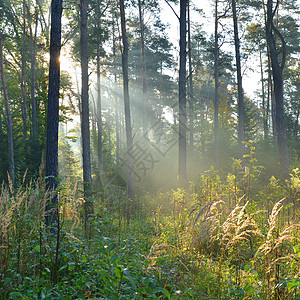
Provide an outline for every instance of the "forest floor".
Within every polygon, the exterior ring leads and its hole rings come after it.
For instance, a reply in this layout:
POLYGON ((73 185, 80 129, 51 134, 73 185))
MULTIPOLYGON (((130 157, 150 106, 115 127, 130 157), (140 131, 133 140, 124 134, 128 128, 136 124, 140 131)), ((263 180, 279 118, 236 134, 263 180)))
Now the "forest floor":
POLYGON ((51 233, 44 227, 43 210, 47 195, 42 194, 42 181, 11 191, 3 186, 1 195, 0 284, 0 299, 277 299, 300 299, 300 233, 299 226, 300 170, 294 169, 288 181, 283 182, 271 177, 268 182, 263 182, 257 178, 255 167, 246 171, 239 170, 239 177, 234 172, 225 174, 213 169, 209 170, 187 189, 180 188, 155 195, 147 195, 131 201, 119 192, 95 195, 95 213, 88 223, 92 226, 85 228, 82 216, 84 204, 75 195, 73 186, 69 183, 60 189, 60 212, 59 228, 51 233))

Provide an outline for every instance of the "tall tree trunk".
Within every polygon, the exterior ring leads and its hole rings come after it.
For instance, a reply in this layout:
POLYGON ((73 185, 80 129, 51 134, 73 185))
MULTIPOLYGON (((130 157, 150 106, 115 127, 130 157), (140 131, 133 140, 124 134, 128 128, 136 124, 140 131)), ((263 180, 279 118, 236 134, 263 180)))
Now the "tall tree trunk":
POLYGON ((243 142, 245 138, 244 129, 244 106, 243 91, 242 82, 241 67, 240 46, 239 36, 238 29, 238 25, 236 7, 236 0, 232 0, 233 23, 234 27, 234 36, 235 50, 237 75, 238 93, 238 141, 240 153, 240 155, 243 159, 244 151, 244 146, 243 142))
MULTIPOLYGON (((37 134, 37 110, 35 94, 36 92, 36 42, 37 34, 38 22, 38 18, 36 18, 34 32, 33 34, 32 23, 32 19, 29 11, 29 15, 28 19, 29 23, 30 43, 31 68, 31 105, 32 117, 31 115, 32 121, 31 119, 32 125, 32 137, 34 142, 35 142, 37 134)), ((30 9, 30 1, 28 1, 28 9, 30 9)))
POLYGON ((264 139, 264 140, 268 140, 268 111, 266 107, 265 87, 264 82, 263 62, 262 59, 262 51, 260 48, 260 66, 261 80, 262 98, 262 105, 263 121, 264 139))
POLYGON ((187 128, 186 115, 186 32, 187 34, 186 21, 187 21, 186 16, 187 6, 188 0, 180 0, 180 40, 179 42, 180 46, 179 69, 179 152, 178 173, 180 182, 184 187, 187 181, 186 170, 186 132, 187 128))
POLYGON ((80 0, 80 45, 81 67, 81 128, 82 150, 83 172, 84 191, 85 201, 86 201, 84 206, 85 210, 85 230, 88 237, 90 237, 91 232, 89 226, 89 218, 94 212, 92 197, 92 190, 91 169, 90 146, 90 137, 89 114, 89 97, 88 92, 89 88, 88 81, 89 81, 88 74, 88 65, 87 42, 87 0, 80 0))
POLYGON ((218 14, 218 0, 215 0, 215 24, 214 45, 215 58, 214 71, 215 90, 214 105, 214 128, 215 148, 215 152, 216 166, 219 167, 219 50, 218 29, 218 21, 219 23, 218 14))
POLYGON ((194 144, 194 99, 193 84, 193 80, 192 59, 192 55, 191 34, 191 29, 190 8, 190 0, 188 3, 188 44, 189 52, 188 50, 189 68, 189 130, 190 135, 189 140, 190 152, 192 155, 194 144))
POLYGON ((277 6, 273 12, 273 0, 267 0, 267 24, 266 28, 267 42, 270 53, 272 69, 274 88, 275 106, 276 114, 275 116, 276 120, 277 142, 279 150, 281 168, 283 176, 286 178, 288 177, 289 167, 289 161, 287 143, 286 130, 285 125, 284 116, 283 79, 282 75, 284 66, 285 56, 285 42, 282 36, 275 27, 273 23, 273 18, 277 8, 277 6), (280 67, 273 31, 279 36, 281 40, 283 53, 282 62, 280 67))
POLYGON ((138 0, 139 13, 140 29, 141 47, 141 51, 142 71, 142 85, 143 97, 142 110, 143 134, 146 134, 147 130, 147 107, 148 103, 147 99, 148 95, 148 86, 147 81, 146 62, 145 51, 144 30, 144 19, 143 15, 144 15, 142 7, 141 0, 138 0))
MULTIPOLYGON (((98 162, 98 168, 100 183, 102 185, 103 164, 102 143, 103 134, 102 133, 102 115, 101 86, 100 62, 100 40, 98 40, 97 51, 97 112, 96 110, 97 118, 98 138, 98 156, 97 154, 98 162)), ((98 26, 100 26, 100 22, 99 21, 98 26)))
POLYGON ((26 50, 25 52, 26 42, 26 4, 25 0, 23 0, 23 27, 22 48, 21 69, 21 86, 22 104, 22 108, 23 128, 23 135, 25 143, 24 144, 25 151, 27 151, 27 149, 26 144, 28 135, 27 132, 27 115, 28 115, 27 111, 27 107, 26 86, 26 50))
POLYGON ((268 100, 269 102, 271 97, 271 116, 272 126, 273 142, 275 146, 277 140, 276 123, 276 112, 275 103, 274 90, 272 78, 271 62, 270 53, 269 49, 267 49, 268 61, 268 95, 269 99, 268 100))
MULTIPOLYGON (((50 43, 50 54, 49 77, 48 98, 47 121, 46 153, 46 178, 47 188, 50 190, 55 190, 57 186, 58 166, 58 136, 59 114, 59 100, 60 78, 60 60, 59 62, 61 46, 61 24, 62 8, 63 0, 51 0, 51 20, 50 43)), ((53 193, 50 200, 48 202, 46 208, 46 225, 48 226, 57 221, 58 213, 58 209, 57 205, 58 201, 57 194, 53 193)))
POLYGON ((9 175, 11 180, 14 186, 14 178, 15 168, 14 157, 13 136, 13 127, 11 114, 8 96, 5 78, 4 72, 3 59, 3 37, 1 27, 0 30, 0 71, 1 81, 4 99, 5 104, 5 108, 7 120, 8 145, 9 167, 9 175))
POLYGON ((133 151, 132 130, 131 125, 130 104, 128 84, 129 77, 128 76, 128 42, 126 29, 125 16, 124 0, 120 0, 120 8, 121 24, 123 45, 122 58, 123 83, 124 101, 125 116, 126 136, 127 143, 128 173, 128 194, 130 198, 134 198, 134 172, 133 167, 134 169, 133 151))
POLYGON ((120 110, 119 103, 119 98, 117 92, 117 88, 118 84, 117 82, 117 78, 116 51, 116 46, 115 27, 115 20, 113 17, 113 49, 114 77, 114 84, 115 112, 115 116, 116 144, 116 165, 119 166, 120 152, 120 130, 119 111, 120 110))

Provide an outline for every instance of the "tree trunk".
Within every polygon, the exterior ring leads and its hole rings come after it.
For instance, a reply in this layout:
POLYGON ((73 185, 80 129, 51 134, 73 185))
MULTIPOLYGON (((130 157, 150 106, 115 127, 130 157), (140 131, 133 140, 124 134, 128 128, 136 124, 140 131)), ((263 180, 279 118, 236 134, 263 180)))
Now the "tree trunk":
POLYGON ((115 20, 113 17, 113 50, 114 70, 114 85, 115 105, 115 118, 116 142, 116 165, 119 166, 120 154, 120 130, 119 111, 120 110, 119 103, 119 99, 117 91, 118 82, 117 84, 117 78, 116 51, 116 46, 115 27, 115 20))
POLYGON ((237 15, 236 8, 236 0, 232 0, 233 23, 234 27, 234 36, 235 50, 237 75, 238 93, 238 141, 240 153, 241 158, 243 158, 244 152, 244 144, 242 143, 244 140, 244 107, 243 90, 242 83, 241 66, 240 49, 240 45, 238 29, 237 15))
POLYGON ((187 6, 188 0, 180 0, 180 40, 179 42, 180 46, 179 69, 179 153, 178 172, 180 183, 185 187, 187 179, 186 172, 186 132, 187 128, 186 115, 186 32, 187 34, 186 21, 187 21, 186 16, 187 6))
POLYGON ((37 134, 37 109, 35 96, 36 88, 36 40, 37 36, 38 20, 37 18, 35 25, 34 33, 33 35, 32 24, 32 20, 29 12, 29 19, 28 17, 29 22, 30 42, 31 65, 31 99, 32 121, 31 119, 32 125, 32 133, 33 141, 35 142, 37 134))
MULTIPOLYGON (((274 87, 275 109, 275 114, 277 137, 277 142, 279 151, 281 168, 282 172, 284 178, 287 178, 289 173, 289 161, 287 143, 286 131, 284 117, 284 109, 283 86, 283 78, 282 74, 284 66, 285 57, 283 56, 281 67, 278 60, 278 56, 273 33, 273 30, 275 30, 277 35, 279 34, 278 30, 274 27, 273 23, 273 19, 276 9, 273 13, 273 0, 267 0, 267 24, 266 28, 267 42, 270 53, 273 79, 274 87)), ((284 52, 285 43, 282 36, 281 37, 282 44, 283 50, 282 52, 284 56, 285 50, 284 52)))
POLYGON ((215 89, 214 106, 214 128, 215 148, 215 152, 216 166, 219 167, 219 52, 218 31, 218 0, 215 0, 215 25, 214 46, 215 57, 214 72, 215 89))
POLYGON ((262 97, 262 104, 263 122, 264 140, 268 140, 268 111, 266 107, 265 94, 264 76, 263 71, 262 51, 260 48, 260 65, 261 79, 262 97))
POLYGON ((275 146, 277 140, 276 125, 276 119, 275 104, 274 91, 272 77, 271 63, 270 52, 268 48, 267 50, 268 68, 268 105, 270 105, 270 99, 271 101, 271 116, 272 126, 273 142, 275 146))
MULTIPOLYGON (((55 190, 57 186, 58 166, 58 136, 59 114, 59 100, 60 78, 60 60, 59 62, 61 46, 61 30, 62 0, 51 0, 51 20, 50 43, 50 53, 49 76, 48 98, 47 121, 46 153, 46 179, 47 187, 50 191, 55 190)), ((46 225, 48 226, 57 221, 58 213, 57 201, 58 202, 57 193, 52 193, 46 207, 46 225)))
POLYGON ((143 132, 143 134, 146 134, 147 130, 147 107, 148 103, 147 99, 148 95, 147 75, 146 70, 146 61, 145 52, 144 31, 144 21, 141 0, 138 0, 139 13, 140 29, 141 47, 141 51, 142 71, 142 89, 143 93, 142 112, 143 132))
POLYGON ((128 84, 128 41, 127 37, 125 19, 125 15, 124 0, 120 0, 120 9, 121 23, 123 46, 122 59, 123 81, 124 102, 125 116, 126 135, 127 145, 127 150, 128 184, 128 196, 132 199, 134 196, 134 172, 133 167, 134 169, 133 151, 132 130, 131 125, 130 104, 128 84))
POLYGON ((87 42, 87 4, 86 0, 80 0, 80 45, 81 67, 81 127, 82 149, 83 171, 84 193, 85 201, 85 229, 86 233, 90 238, 89 218, 94 212, 92 197, 91 163, 90 154, 90 137, 89 114, 89 97, 88 92, 89 88, 88 81, 89 81, 88 74, 88 65, 87 42))
POLYGON ((25 152, 27 152, 27 148, 26 144, 28 135, 27 132, 27 115, 28 115, 27 111, 27 107, 26 86, 26 53, 25 49, 26 45, 26 17, 26 4, 25 0, 23 0, 23 30, 22 45, 21 72, 21 85, 22 105, 22 109, 23 129, 23 135, 25 143, 24 144, 25 152))
POLYGON ((15 170, 14 157, 13 136, 13 127, 11 114, 8 96, 5 78, 4 72, 3 59, 3 38, 1 28, 0 29, 0 71, 1 81, 4 99, 5 104, 5 108, 7 120, 8 145, 9 167, 9 175, 11 180, 14 186, 14 176, 15 170))
MULTIPOLYGON (((102 182, 103 167, 102 142, 102 115, 101 94, 101 88, 100 59, 100 41, 98 38, 97 53, 97 110, 96 112, 97 118, 98 138, 97 143, 98 141, 98 156, 97 154, 98 162, 98 166, 99 178, 101 186, 103 185, 102 182)), ((99 21, 98 26, 100 26, 100 22, 99 21)))
POLYGON ((189 125, 190 135, 189 140, 190 152, 192 155, 194 144, 194 128, 193 130, 194 124, 193 126, 194 120, 194 99, 193 84, 193 80, 192 59, 192 55, 191 34, 191 30, 190 9, 190 2, 188 2, 188 44, 189 52, 188 50, 189 66, 189 125))

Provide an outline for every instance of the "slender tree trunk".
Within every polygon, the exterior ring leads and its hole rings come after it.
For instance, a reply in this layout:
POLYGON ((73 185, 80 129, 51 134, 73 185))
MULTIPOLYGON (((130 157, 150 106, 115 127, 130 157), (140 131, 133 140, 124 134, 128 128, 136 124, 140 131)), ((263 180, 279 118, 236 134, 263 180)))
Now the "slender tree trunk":
POLYGON ((115 20, 113 17, 113 49, 114 69, 114 91, 115 105, 115 109, 116 137, 116 165, 119 166, 120 150, 120 130, 119 111, 120 110, 119 103, 119 98, 117 92, 117 86, 118 86, 117 82, 117 78, 116 51, 116 46, 115 27, 115 20))
MULTIPOLYGON (((101 86, 100 62, 100 41, 98 41, 97 50, 97 112, 96 110, 97 117, 98 137, 98 168, 100 183, 102 186, 103 163, 102 144, 103 133, 102 135, 102 115, 101 86)), ((101 23, 97 24, 100 25, 100 24, 101 23)))
POLYGON ((193 80, 192 59, 192 55, 191 34, 191 30, 190 9, 190 0, 188 3, 188 44, 189 52, 188 50, 189 68, 189 130, 190 135, 189 140, 190 152, 192 155, 194 144, 194 101, 193 80))
POLYGON ((11 180, 14 186, 14 178, 15 168, 14 157, 13 136, 13 127, 11 114, 8 96, 5 78, 4 72, 3 59, 3 37, 1 27, 0 30, 0 71, 1 81, 4 99, 5 104, 5 108, 7 120, 8 145, 9 168, 9 175, 11 180))
MULTIPOLYGON (((36 139, 37 133, 37 110, 35 94, 36 92, 36 44, 37 32, 38 24, 37 19, 35 23, 35 27, 33 35, 32 24, 32 20, 30 14, 28 19, 29 21, 30 43, 31 65, 31 99, 32 121, 31 119, 32 125, 32 133, 33 141, 37 140, 36 139)), ((28 7, 30 7, 30 2, 28 1, 29 2, 28 7)))
POLYGON ((138 0, 139 13, 140 29, 141 47, 141 51, 142 71, 142 87, 143 95, 142 112, 143 132, 143 134, 146 134, 147 130, 147 110, 148 100, 147 102, 148 94, 148 86, 147 81, 146 62, 145 52, 144 31, 144 20, 142 7, 141 0, 138 0))
POLYGON ((187 128, 186 115, 186 35, 187 31, 186 24, 187 19, 186 16, 187 6, 188 0, 180 0, 180 38, 179 45, 180 43, 179 72, 179 153, 178 172, 180 183, 185 187, 187 179, 186 172, 186 132, 187 128))
POLYGON ((23 135, 25 143, 24 144, 25 151, 27 151, 26 141, 28 136, 27 131, 27 115, 28 115, 27 111, 27 107, 26 86, 26 53, 25 49, 26 45, 26 4, 25 0, 23 0, 23 31, 22 44, 21 75, 21 84, 22 104, 22 108, 23 128, 23 135))
MULTIPOLYGON (((49 77, 48 97, 47 120, 46 154, 46 178, 47 188, 54 191, 57 187, 58 165, 58 136, 59 114, 59 100, 60 78, 60 60, 59 62, 61 46, 61 22, 62 8, 63 0, 51 0, 51 20, 50 43, 50 54, 49 77)), ((57 204, 58 200, 56 193, 53 193, 50 200, 48 202, 46 208, 46 226, 52 225, 55 222, 57 222, 58 210, 57 204)))
POLYGON ((219 167, 219 52, 218 31, 218 0, 215 0, 215 24, 214 47, 215 55, 214 74, 215 88, 214 109, 214 128, 215 148, 215 152, 216 166, 219 167))
POLYGON ((271 116, 272 126, 273 142, 275 146, 276 144, 277 139, 276 126, 276 113, 274 91, 272 77, 271 63, 270 52, 268 48, 267 50, 268 68, 268 105, 270 105, 270 99, 271 101, 271 116))
MULTIPOLYGON (((274 89, 275 104, 276 116, 275 115, 276 120, 277 142, 279 150, 281 168, 283 176, 286 178, 288 177, 289 167, 289 161, 287 143, 286 131, 284 117, 284 106, 283 89, 284 91, 283 82, 283 78, 282 74, 284 66, 285 57, 283 57, 281 67, 278 60, 278 56, 273 33, 273 30, 276 30, 276 35, 280 33, 274 28, 273 21, 274 14, 273 9, 273 0, 267 0, 267 26, 266 28, 267 42, 270 53, 271 60, 274 89)), ((285 44, 282 36, 281 37, 282 44, 283 50, 283 56, 285 52, 284 50, 285 44)))
POLYGON ((123 46, 122 59, 123 81, 124 103, 125 115, 126 135, 127 145, 128 179, 128 196, 133 199, 134 196, 134 170, 133 151, 132 130, 131 125, 130 104, 128 84, 128 42, 126 30, 125 15, 124 0, 120 0, 120 9, 121 23, 123 46))
POLYGON ((245 138, 244 133, 244 106, 243 91, 242 82, 241 67, 240 46, 239 36, 238 29, 238 25, 236 7, 236 0, 232 0, 233 23, 234 27, 234 36, 235 50, 237 75, 238 93, 238 139, 240 154, 243 159, 244 151, 244 146, 243 142, 245 138))
POLYGON ((81 67, 81 129, 82 149, 83 171, 84 192, 85 200, 86 201, 84 206, 85 210, 85 230, 89 239, 91 233, 89 224, 90 226, 89 218, 94 212, 92 197, 92 190, 91 169, 90 146, 90 137, 89 114, 89 97, 88 92, 89 88, 88 81, 89 81, 88 74, 88 65, 87 42, 87 0, 80 0, 80 45, 81 67))
POLYGON ((262 55, 262 51, 260 48, 260 65, 261 79, 262 97, 262 105, 263 121, 264 139, 264 140, 268 140, 268 111, 266 107, 265 90, 264 79, 263 66, 262 55))

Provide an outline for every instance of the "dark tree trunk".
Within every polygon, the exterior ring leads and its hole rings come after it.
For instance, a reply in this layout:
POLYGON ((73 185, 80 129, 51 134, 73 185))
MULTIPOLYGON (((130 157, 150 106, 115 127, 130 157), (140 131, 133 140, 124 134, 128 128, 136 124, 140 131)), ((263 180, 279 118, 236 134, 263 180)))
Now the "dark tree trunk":
POLYGON ((261 80, 262 98, 262 105, 263 121, 264 139, 264 140, 268 140, 268 111, 266 105, 265 89, 264 80, 263 66, 262 55, 262 51, 260 48, 260 64, 261 80))
POLYGON ((284 117, 283 79, 282 73, 284 68, 285 52, 285 43, 283 38, 273 24, 273 18, 277 8, 273 11, 273 0, 267 0, 267 23, 266 30, 267 42, 270 53, 273 79, 274 87, 275 109, 276 130, 277 134, 277 142, 279 151, 281 168, 283 176, 287 179, 289 172, 289 161, 287 143, 286 131, 284 117), (280 38, 282 43, 283 51, 282 65, 280 66, 274 37, 273 32, 274 30, 280 38))
POLYGON ((86 0, 80 0, 80 45, 81 67, 81 129, 82 149, 83 171, 84 192, 85 200, 85 226, 86 234, 90 233, 88 226, 89 222, 89 217, 94 213, 92 197, 91 163, 90 154, 90 137, 89 114, 89 97, 88 92, 89 88, 88 81, 89 81, 88 74, 88 65, 87 42, 87 4, 86 0))
POLYGON ((186 170, 186 133, 187 129, 186 114, 186 37, 187 29, 186 23, 187 19, 186 16, 187 6, 188 0, 180 0, 180 38, 179 45, 180 43, 179 72, 179 150, 178 173, 180 182, 184 187, 187 181, 186 170))
POLYGON ((214 128, 215 148, 215 152, 216 166, 219 167, 219 51, 218 30, 218 0, 215 0, 215 24, 214 45, 215 58, 214 71, 215 90, 214 107, 214 128))
POLYGON ((233 23, 234 27, 234 35, 235 51, 237 75, 238 93, 238 141, 240 153, 240 155, 243 159, 244 151, 244 144, 242 143, 245 139, 244 134, 244 106, 243 91, 242 82, 241 67, 240 46, 239 36, 238 29, 238 25, 236 7, 236 0, 232 0, 233 23))
MULTIPOLYGON (((46 178, 47 188, 54 191, 57 187, 58 165, 58 136, 59 114, 59 100, 60 78, 60 65, 61 35, 62 0, 52 0, 51 5, 51 20, 50 43, 50 54, 49 77, 48 97, 47 120, 46 154, 46 178)), ((48 202, 46 208, 46 225, 48 226, 57 221, 58 211, 57 203, 58 199, 56 193, 53 193, 50 200, 48 202)))
POLYGON ((189 125, 190 135, 189 140, 190 152, 192 155, 194 144, 194 124, 193 126, 194 120, 194 99, 193 84, 193 80, 192 59, 192 55, 191 34, 191 30, 190 9, 190 2, 188 2, 188 44, 189 52, 188 50, 189 66, 189 125))
POLYGON ((141 47, 141 51, 142 71, 142 87, 143 95, 142 112, 143 132, 143 134, 146 134, 147 130, 147 107, 148 103, 147 99, 148 95, 147 75, 146 70, 146 61, 145 52, 144 31, 144 22, 143 11, 142 7, 141 0, 138 0, 139 13, 140 29, 141 47))
POLYGON ((28 134, 27 133, 27 115, 28 115, 27 111, 27 107, 26 86, 26 53, 25 49, 26 45, 26 34, 27 36, 26 29, 26 4, 25 0, 23 0, 23 30, 22 45, 22 49, 21 70, 21 86, 22 104, 22 108, 23 128, 23 135, 25 143, 24 142, 25 153, 27 150, 27 146, 26 146, 28 134))
MULTIPOLYGON (((102 113, 101 92, 101 88, 100 59, 100 42, 98 39, 97 52, 97 112, 96 110, 97 118, 98 138, 97 143, 98 141, 98 156, 97 154, 98 162, 98 168, 100 183, 102 187, 102 181, 103 167, 102 140, 102 113)), ((100 23, 97 24, 100 25, 100 23)))
POLYGON ((38 25, 36 20, 35 26, 34 33, 33 35, 32 24, 32 20, 29 13, 29 21, 30 41, 31 65, 31 103, 32 117, 31 115, 32 121, 31 119, 32 125, 32 133, 33 141, 35 142, 37 134, 37 110, 35 94, 36 92, 36 45, 37 31, 38 25))
POLYGON ((8 144, 8 148, 9 170, 9 175, 11 180, 14 186, 14 178, 15 168, 14 157, 13 136, 13 127, 11 114, 8 96, 5 78, 4 72, 3 59, 3 38, 1 28, 0 29, 0 72, 2 88, 4 98, 6 115, 7 121, 8 144))
POLYGON ((133 151, 132 130, 131 125, 130 104, 128 84, 128 42, 126 30, 125 18, 125 14, 124 1, 120 0, 120 8, 121 24, 123 45, 122 60, 123 82, 124 101, 125 117, 126 134, 127 146, 127 155, 128 177, 128 194, 130 198, 134 198, 134 171, 133 151))

